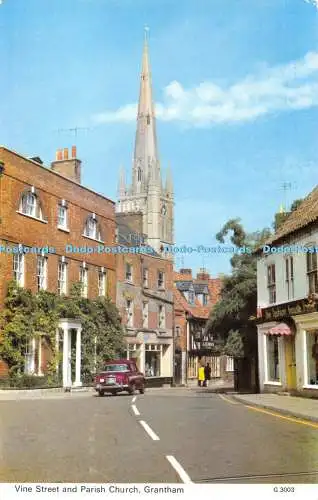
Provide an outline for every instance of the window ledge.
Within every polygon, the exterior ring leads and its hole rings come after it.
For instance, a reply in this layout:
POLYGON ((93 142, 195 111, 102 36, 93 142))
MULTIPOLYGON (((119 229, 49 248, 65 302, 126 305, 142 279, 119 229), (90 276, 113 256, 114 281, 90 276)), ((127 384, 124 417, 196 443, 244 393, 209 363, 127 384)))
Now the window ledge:
POLYGON ((84 234, 83 232, 82 237, 83 237, 92 241, 96 241, 95 242, 104 244, 105 242, 101 240, 96 239, 84 234))
POLYGON ((265 383, 264 381, 264 385, 269 385, 278 386, 282 386, 282 383, 280 382, 270 381, 266 381, 265 383))
POLYGON ((69 233, 70 233, 70 230, 67 228, 61 226, 57 226, 57 229, 64 232, 69 233))
POLYGON ((307 384, 309 385, 303 385, 303 389, 314 389, 318 390, 318 384, 314 385, 313 385, 307 384))
POLYGON ((48 221, 43 219, 38 218, 34 216, 26 214, 18 210, 15 212, 25 217, 27 217, 34 220, 47 224, 48 224, 48 221))

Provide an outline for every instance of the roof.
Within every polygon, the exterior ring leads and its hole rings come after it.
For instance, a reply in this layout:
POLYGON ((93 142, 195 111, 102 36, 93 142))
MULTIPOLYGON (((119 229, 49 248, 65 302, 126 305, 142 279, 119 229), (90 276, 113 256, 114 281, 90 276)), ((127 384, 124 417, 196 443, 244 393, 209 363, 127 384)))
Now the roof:
POLYGON ((12 150, 5 146, 0 144, 0 150, 2 149, 13 155, 17 156, 28 162, 33 164, 51 174, 59 177, 67 182, 71 183, 83 189, 92 193, 97 196, 102 198, 102 199, 106 200, 115 206, 115 201, 112 200, 104 195, 93 190, 74 180, 55 171, 48 167, 43 164, 39 163, 33 159, 23 155, 13 150, 12 150))
POLYGON ((174 289, 173 289, 175 305, 175 310, 186 312, 195 318, 208 320, 210 312, 214 305, 218 302, 222 284, 222 280, 219 278, 210 278, 203 283, 202 280, 198 280, 190 275, 190 280, 188 280, 189 275, 178 273, 174 273, 175 283, 174 289), (202 306, 198 298, 195 298, 194 304, 190 304, 186 299, 183 293, 184 292, 189 290, 191 285, 197 294, 199 294, 206 290, 208 291, 208 302, 206 306, 202 306), (178 280, 182 275, 183 280, 178 280), (187 281, 184 281, 186 276, 187 281))
POLYGON ((194 289, 192 281, 186 281, 180 282, 182 281, 178 282, 177 281, 176 285, 178 289, 178 290, 183 291, 194 291, 194 289))
POLYGON ((207 283, 194 283, 194 287, 195 293, 200 294, 209 293, 208 287, 207 283))
POLYGON ((312 192, 306 197, 296 210, 292 212, 289 216, 274 235, 265 244, 271 244, 305 227, 318 220, 318 186, 316 186, 312 192))

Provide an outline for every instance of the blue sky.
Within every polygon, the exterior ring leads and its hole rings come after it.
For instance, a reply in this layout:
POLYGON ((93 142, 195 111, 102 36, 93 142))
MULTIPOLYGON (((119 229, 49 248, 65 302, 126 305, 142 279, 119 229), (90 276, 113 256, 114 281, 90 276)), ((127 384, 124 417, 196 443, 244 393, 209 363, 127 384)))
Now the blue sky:
MULTIPOLYGON (((317 146, 318 104, 318 1, 314 0, 150 0, 2 0, 0 7, 0 56, 1 66, 0 143, 28 156, 39 155, 48 164, 54 157, 56 149, 77 144, 79 155, 83 162, 83 184, 116 200, 119 165, 123 164, 130 172, 135 130, 135 106, 138 95, 144 24, 150 25, 150 50, 154 91, 158 117, 158 136, 162 170, 171 164, 175 189, 175 238, 178 245, 214 245, 214 235, 229 218, 240 217, 245 227, 250 231, 270 226, 275 212, 285 199, 282 183, 288 182, 291 186, 286 195, 287 202, 306 195, 317 184, 318 150, 317 146), (58 130, 76 127, 89 128, 79 131, 76 140, 71 132, 58 130)), ((230 270, 227 256, 214 255, 185 255, 176 264, 196 269, 204 265, 213 275, 230 270)))

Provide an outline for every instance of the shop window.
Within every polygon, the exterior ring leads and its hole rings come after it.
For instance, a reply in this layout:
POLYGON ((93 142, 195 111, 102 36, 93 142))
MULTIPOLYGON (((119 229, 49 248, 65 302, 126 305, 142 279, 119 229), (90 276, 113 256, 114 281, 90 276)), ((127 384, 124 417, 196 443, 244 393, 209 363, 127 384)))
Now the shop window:
POLYGON ((280 374, 279 351, 279 337, 276 335, 269 335, 265 338, 267 338, 267 359, 268 377, 268 381, 276 382, 280 382, 280 374))
POLYGON ((161 372, 161 345, 153 344, 146 344, 145 353, 145 375, 148 377, 159 377, 161 372))
POLYGON ((318 389, 318 331, 314 332, 306 332, 307 356, 307 367, 308 377, 307 384, 312 385, 316 385, 318 389))

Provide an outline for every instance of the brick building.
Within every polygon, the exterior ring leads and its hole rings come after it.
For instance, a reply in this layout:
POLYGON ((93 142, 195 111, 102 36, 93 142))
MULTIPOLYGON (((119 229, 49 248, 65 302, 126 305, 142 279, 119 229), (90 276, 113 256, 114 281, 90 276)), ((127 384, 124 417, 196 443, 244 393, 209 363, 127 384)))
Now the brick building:
POLYGON ((218 346, 212 335, 206 332, 206 326, 211 310, 218 300, 220 295, 221 283, 221 278, 213 278, 203 269, 193 278, 191 269, 182 269, 174 274, 174 301, 175 359, 175 377, 177 382, 184 384, 187 380, 196 378, 200 364, 210 363, 213 378, 232 378, 233 368, 233 362, 221 356, 218 346))
MULTIPOLYGON (((7 282, 13 278, 21 285, 35 292, 42 289, 67 295, 72 282, 81 282, 84 296, 91 298, 101 295, 108 295, 115 303, 116 291, 115 255, 103 253, 90 253, 89 247, 113 245, 115 240, 115 205, 113 201, 81 185, 81 162, 77 157, 76 150, 73 146, 70 156, 68 149, 59 150, 50 168, 45 167, 39 158, 30 159, 4 147, 0 147, 0 160, 2 167, 2 175, 0 179, 0 243, 1 247, 0 258, 0 307, 5 299, 7 282), (12 249, 20 244, 20 252, 13 253, 12 249)), ((80 385, 80 372, 81 326, 77 323, 72 324, 64 321, 61 325, 63 333, 59 343, 63 351, 64 372, 68 369, 66 358, 69 354, 68 347, 75 341, 77 350, 76 371, 76 382, 80 385), (74 337, 73 328, 77 332, 74 337)), ((37 342, 33 341, 27 354, 26 371, 40 375, 45 371, 48 354, 45 347, 45 336, 37 342)), ((2 363, 2 373, 6 370, 2 363)))
MULTIPOLYGON (((139 368, 148 377, 154 377, 164 382, 170 382, 173 374, 173 269, 171 261, 163 258, 153 250, 145 242, 145 236, 134 230, 130 225, 126 224, 122 214, 118 214, 117 225, 117 236, 118 244, 128 247, 132 247, 141 253, 116 254, 117 284, 117 306, 121 313, 126 328, 127 358, 135 358, 139 368), (153 254, 146 253, 146 249, 152 250, 153 254)), ((127 222, 132 223, 129 216, 127 222)))

